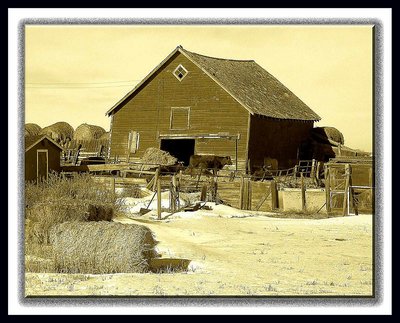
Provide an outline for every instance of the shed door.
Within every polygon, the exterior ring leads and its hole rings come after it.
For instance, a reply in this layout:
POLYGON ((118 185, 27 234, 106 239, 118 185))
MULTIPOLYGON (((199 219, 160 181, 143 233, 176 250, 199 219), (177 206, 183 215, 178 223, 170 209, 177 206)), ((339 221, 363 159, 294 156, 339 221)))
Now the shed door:
POLYGON ((43 180, 47 180, 48 176, 48 150, 37 150, 37 177, 39 181, 43 180))

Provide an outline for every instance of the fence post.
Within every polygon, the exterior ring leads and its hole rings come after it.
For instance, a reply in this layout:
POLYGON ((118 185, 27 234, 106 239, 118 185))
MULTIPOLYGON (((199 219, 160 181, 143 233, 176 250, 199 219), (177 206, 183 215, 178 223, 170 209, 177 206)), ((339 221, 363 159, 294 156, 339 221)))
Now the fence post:
POLYGON ((252 189, 251 180, 249 177, 248 181, 248 185, 247 183, 248 186, 247 199, 247 210, 251 210, 252 206, 252 189))
POLYGON ((201 192, 201 195, 200 200, 204 202, 207 200, 207 184, 203 184, 201 192))
POLYGON ((330 173, 329 166, 325 166, 324 170, 325 182, 326 201, 326 207, 327 213, 328 215, 331 211, 330 194, 330 173))
POLYGON ((358 206, 355 198, 354 189, 352 186, 352 168, 350 164, 349 166, 349 191, 350 203, 350 207, 354 209, 354 214, 357 215, 358 215, 358 206))
POLYGON ((115 177, 113 177, 115 176, 111 177, 111 189, 114 195, 115 193, 115 177))
POLYGON ((310 176, 310 177, 313 183, 315 180, 315 173, 316 163, 315 159, 312 159, 311 165, 310 176))
POLYGON ((275 180, 272 180, 271 183, 271 199, 272 197, 271 206, 272 210, 277 209, 278 207, 278 197, 277 186, 275 180))
POLYGON ((154 177, 153 187, 153 191, 155 191, 157 187, 157 183, 159 176, 160 170, 159 166, 156 170, 154 177))
POLYGON ((301 177, 301 194, 302 210, 303 212, 306 211, 306 201, 305 192, 304 177, 303 172, 300 173, 301 177))
POLYGON ((348 207, 347 203, 347 199, 349 191, 350 173, 350 166, 349 164, 345 164, 345 177, 346 175, 345 184, 344 192, 343 207, 343 216, 344 216, 348 215, 347 208, 348 207))
POLYGON ((161 181, 159 176, 158 175, 157 182, 157 216, 158 220, 161 220, 161 181))
POLYGON ((178 197, 177 188, 177 183, 176 176, 175 173, 172 177, 172 199, 173 205, 172 203, 173 209, 172 211, 175 212, 177 209, 177 201, 178 197))
POLYGON ((243 209, 243 201, 244 181, 243 175, 241 175, 240 182, 239 199, 239 209, 243 209))
POLYGON ((319 161, 317 162, 316 171, 316 178, 318 183, 319 183, 320 175, 321 162, 319 161))

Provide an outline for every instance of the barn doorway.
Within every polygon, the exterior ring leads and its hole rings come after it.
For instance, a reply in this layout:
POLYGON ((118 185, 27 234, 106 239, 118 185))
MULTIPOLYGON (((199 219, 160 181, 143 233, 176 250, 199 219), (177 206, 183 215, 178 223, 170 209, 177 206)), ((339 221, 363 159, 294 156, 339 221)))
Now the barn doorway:
POLYGON ((172 156, 176 157, 179 161, 183 162, 184 165, 187 166, 189 165, 190 156, 194 154, 195 144, 195 139, 161 139, 160 149, 169 152, 172 156))

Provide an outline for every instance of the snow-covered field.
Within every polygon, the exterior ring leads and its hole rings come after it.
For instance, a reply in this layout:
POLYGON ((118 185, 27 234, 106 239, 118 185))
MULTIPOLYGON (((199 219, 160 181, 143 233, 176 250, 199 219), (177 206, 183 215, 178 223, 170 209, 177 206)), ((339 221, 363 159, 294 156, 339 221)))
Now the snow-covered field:
MULTIPOLYGON (((217 295, 371 295, 373 291, 372 260, 372 215, 365 215, 319 219, 288 219, 268 217, 268 213, 237 210, 228 206, 207 203, 213 210, 200 210, 193 212, 181 212, 171 215, 167 212, 162 213, 163 221, 156 221, 156 199, 150 205, 150 212, 142 216, 136 215, 141 207, 147 208, 151 196, 141 199, 129 199, 125 201, 126 214, 118 217, 114 220, 125 223, 139 223, 147 226, 154 232, 159 243, 158 248, 163 257, 173 257, 191 259, 188 271, 164 273, 94 275, 72 274, 26 273, 26 295, 217 295)), ((168 195, 164 194, 162 203, 167 207, 168 195)), ((182 199, 182 206, 187 202, 187 197, 182 199)))

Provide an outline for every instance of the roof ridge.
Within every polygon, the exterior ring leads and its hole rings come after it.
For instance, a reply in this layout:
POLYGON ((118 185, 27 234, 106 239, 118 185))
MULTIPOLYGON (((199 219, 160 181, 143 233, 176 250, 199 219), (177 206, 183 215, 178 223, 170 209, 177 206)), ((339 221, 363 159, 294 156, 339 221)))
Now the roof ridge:
POLYGON ((190 54, 194 54, 195 55, 204 57, 218 60, 227 61, 247 62, 256 62, 253 60, 249 60, 231 59, 224 58, 209 56, 205 55, 189 51, 180 46, 178 46, 179 49, 190 54))

